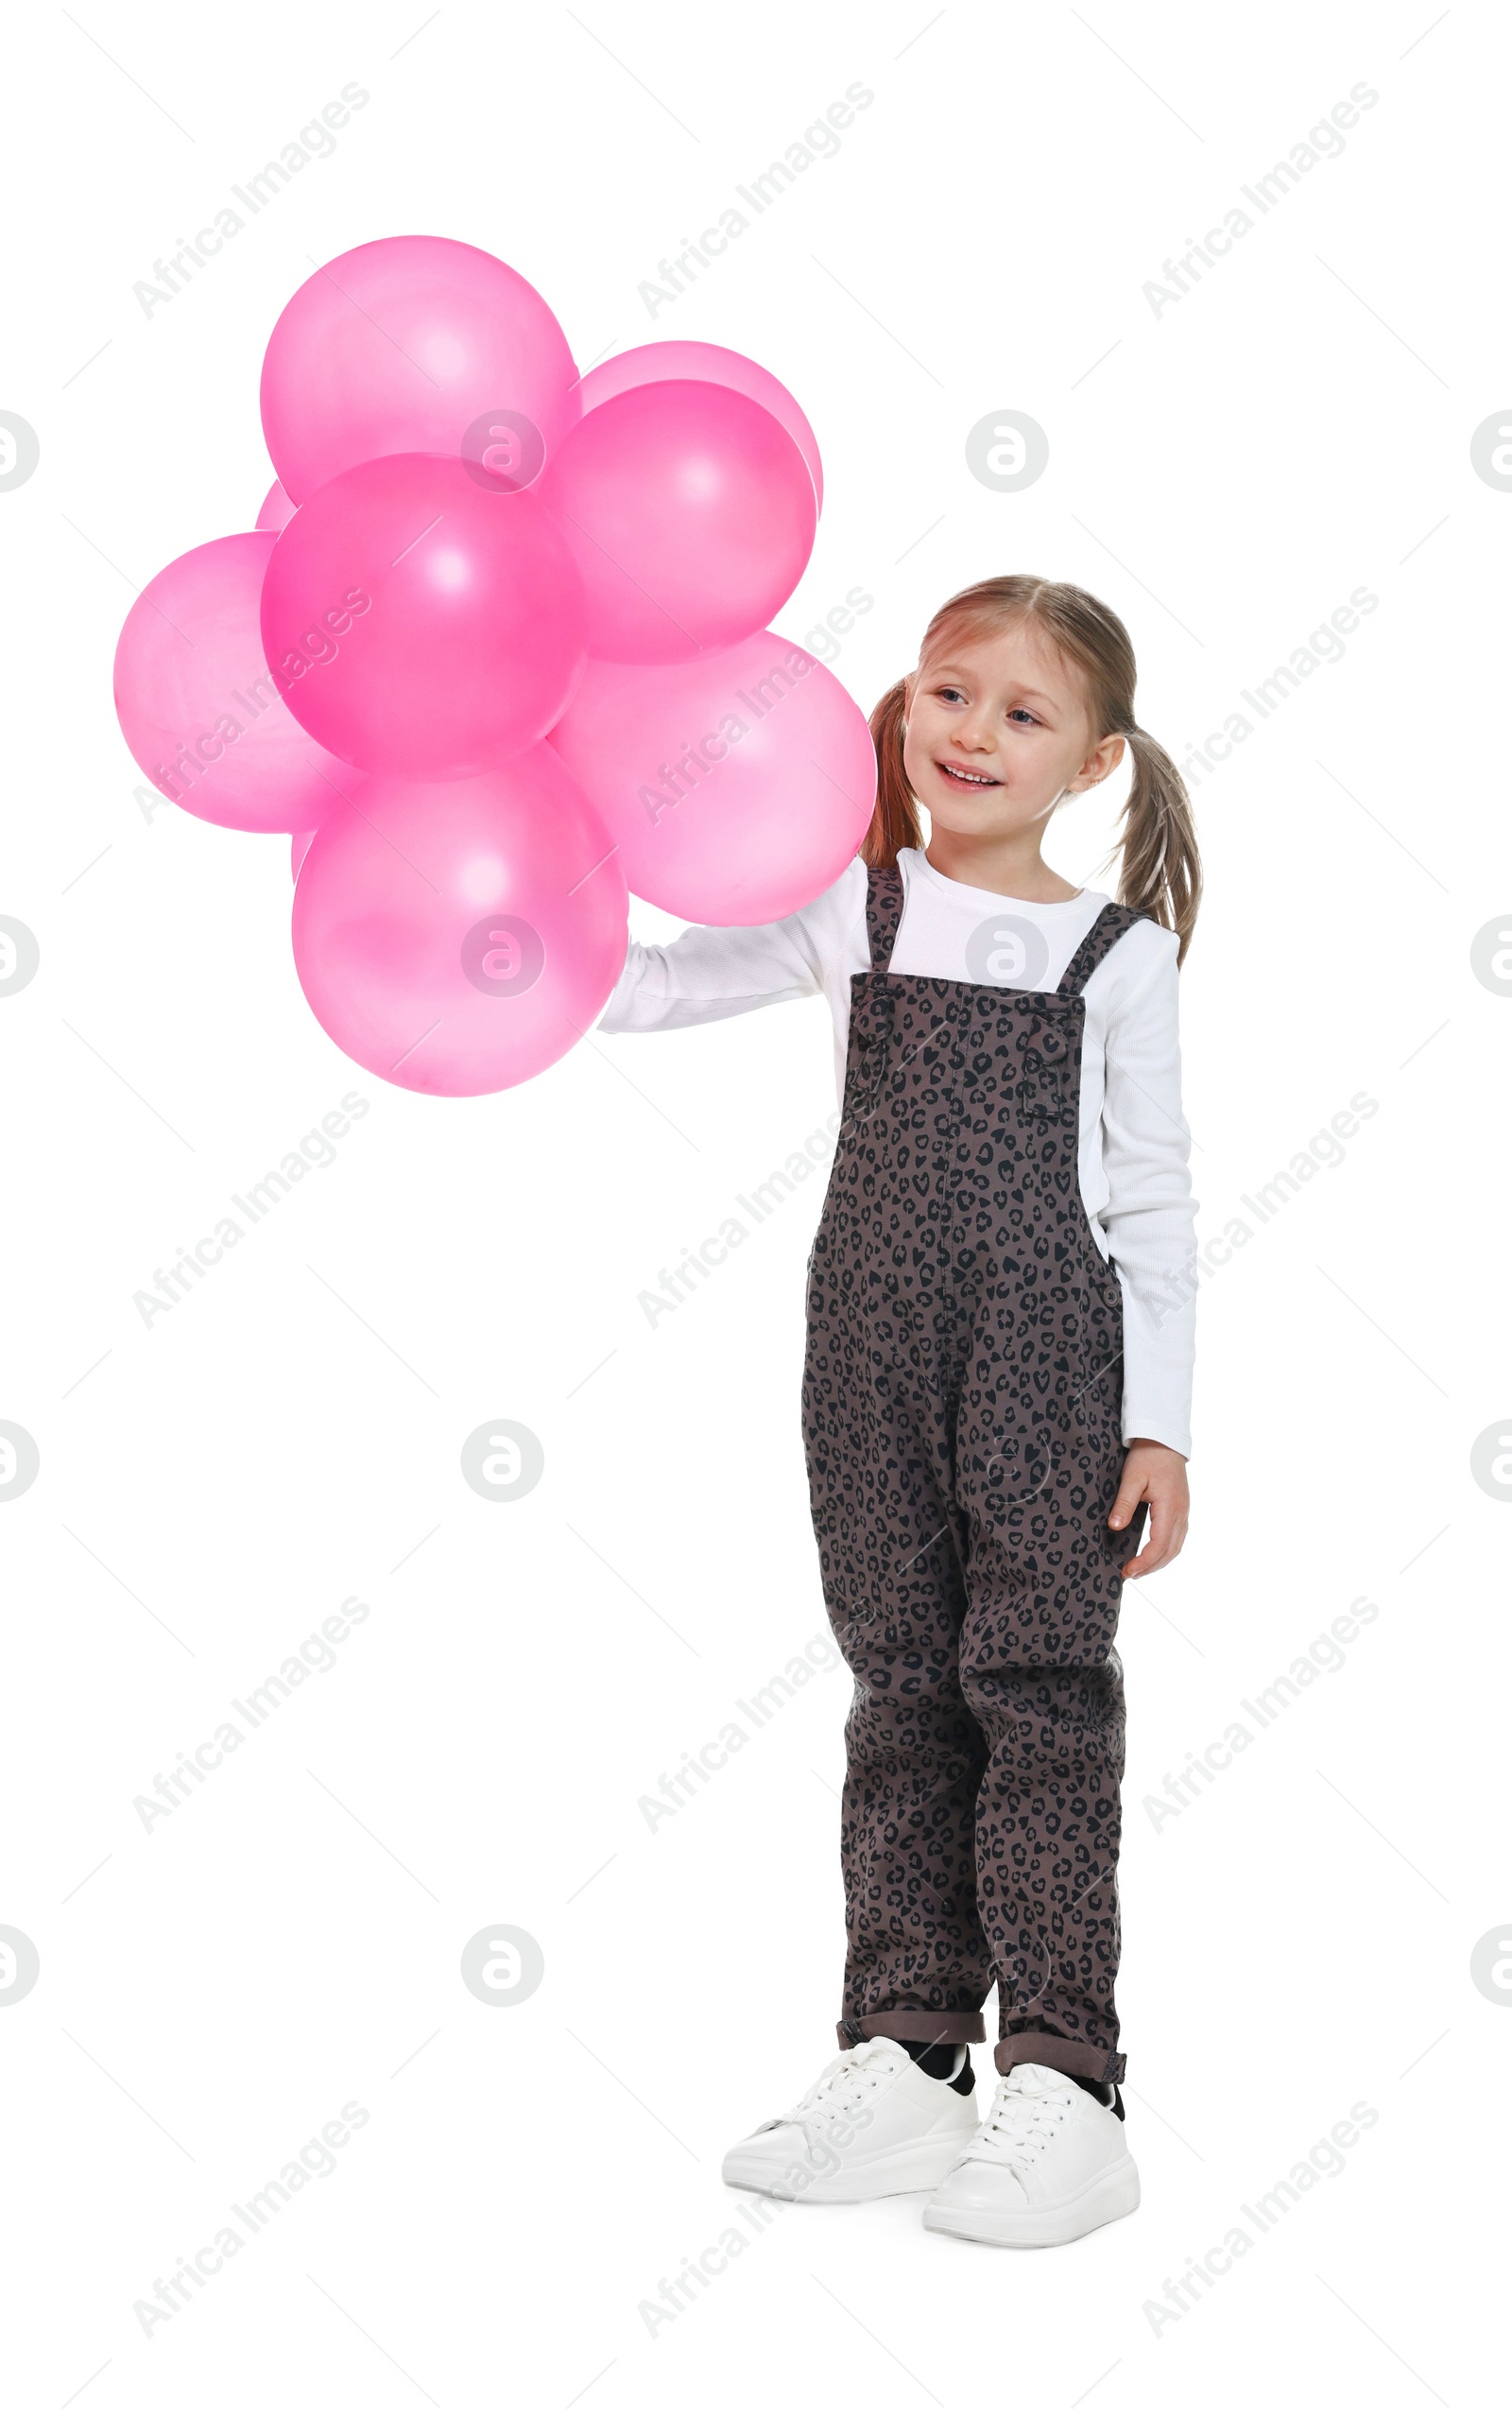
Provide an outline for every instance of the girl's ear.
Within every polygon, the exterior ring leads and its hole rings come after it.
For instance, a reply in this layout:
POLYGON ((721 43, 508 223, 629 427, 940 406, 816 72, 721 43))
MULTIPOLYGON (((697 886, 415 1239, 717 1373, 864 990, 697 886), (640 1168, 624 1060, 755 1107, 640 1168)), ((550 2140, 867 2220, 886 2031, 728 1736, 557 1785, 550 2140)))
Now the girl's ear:
POLYGON ((1100 741, 1088 756, 1078 773, 1068 786, 1069 793, 1079 794, 1101 783, 1122 761, 1125 751, 1125 740, 1122 734, 1110 734, 1100 741))

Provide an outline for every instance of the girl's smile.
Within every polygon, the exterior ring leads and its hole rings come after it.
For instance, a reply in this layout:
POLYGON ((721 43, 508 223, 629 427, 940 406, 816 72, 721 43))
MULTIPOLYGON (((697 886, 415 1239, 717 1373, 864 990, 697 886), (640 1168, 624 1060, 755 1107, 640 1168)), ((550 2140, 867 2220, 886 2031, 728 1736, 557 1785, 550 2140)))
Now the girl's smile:
POLYGON ((936 759, 936 769, 950 780, 968 786, 1002 786, 997 776, 963 767, 943 759, 936 759))

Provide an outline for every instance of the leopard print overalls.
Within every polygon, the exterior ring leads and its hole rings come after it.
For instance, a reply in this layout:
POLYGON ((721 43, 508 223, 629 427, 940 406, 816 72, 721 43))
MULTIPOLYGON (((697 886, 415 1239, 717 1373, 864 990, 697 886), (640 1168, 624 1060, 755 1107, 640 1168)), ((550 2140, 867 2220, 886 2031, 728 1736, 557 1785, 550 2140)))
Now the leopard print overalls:
POLYGON ((888 972, 904 894, 897 870, 868 874, 869 972, 853 976, 842 1131, 810 1262, 802 1416, 814 1518, 828 1615, 854 1681, 841 1822, 848 1945, 839 2036, 982 2042, 987 1993, 999 1991, 998 2070, 1030 2060, 1102 2082, 1123 2079, 1113 1989, 1120 1943, 1116 1870, 1125 1718, 1121 1666, 1114 1648, 1123 1563, 1136 1551, 1144 1510, 1120 1533, 1106 1528, 1122 1469, 1122 1294, 1083 1208, 1077 1162, 1085 982, 1139 917, 1114 904, 1104 907, 1053 993, 888 972))

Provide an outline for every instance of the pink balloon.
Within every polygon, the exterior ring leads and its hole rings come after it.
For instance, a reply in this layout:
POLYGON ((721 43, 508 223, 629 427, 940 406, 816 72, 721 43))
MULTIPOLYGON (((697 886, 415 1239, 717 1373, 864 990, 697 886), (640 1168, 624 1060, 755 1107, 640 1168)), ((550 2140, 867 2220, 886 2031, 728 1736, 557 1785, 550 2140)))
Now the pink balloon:
POLYGON ((470 778, 537 743, 562 713, 584 661, 582 587, 560 530, 532 494, 479 484, 456 459, 413 453, 377 458, 342 473, 309 496, 277 542, 263 589, 262 630, 268 659, 291 711, 322 746, 369 772, 421 779, 470 778))
POLYGON ((559 325, 537 289, 508 266, 472 246, 441 237, 410 235, 370 242, 330 260, 299 288, 275 324, 264 361, 260 406, 268 450, 286 492, 300 504, 338 473, 375 457, 418 451, 477 458, 490 445, 520 484, 527 484, 579 414, 576 366, 559 325))
POLYGON ((506 1089, 544 1069, 571 1047, 598 1015, 623 967, 627 946, 626 884, 611 839, 552 749, 541 745, 490 774, 443 785, 372 780, 316 834, 294 892, 293 946, 299 978, 317 1018, 337 1045, 369 1072, 403 1088, 438 1095, 469 1096, 506 1089))
POLYGON ((260 508, 255 524, 257 529, 278 532, 288 523, 297 508, 287 494, 281 482, 275 479, 260 508))
POLYGON ((778 919, 817 896, 854 856, 871 819, 876 785, 875 754, 866 718, 838 682, 807 651, 769 630, 694 665, 634 666, 592 661, 551 743, 589 796, 618 844, 627 881, 634 894, 694 922, 752 925, 778 919))
POLYGON ((318 745, 291 715, 267 666, 259 631, 259 603, 265 574, 278 541, 270 530, 227 536, 189 551, 158 574, 142 592, 125 620, 113 662, 117 717, 129 749, 146 776, 169 798, 206 821, 232 828, 267 833, 311 830, 353 785, 352 769, 318 745))
POLYGON ((792 394, 772 372, 738 352, 695 340, 665 340, 632 349, 603 361, 585 374, 578 389, 583 415, 618 394, 652 381, 693 380, 723 385, 743 393, 772 414, 799 446, 814 482, 817 508, 822 510, 823 476, 819 449, 812 425, 792 394))
POLYGON ((314 835, 313 831, 293 834, 290 849, 290 860, 291 877, 296 881, 314 835))
POLYGON ((732 389, 701 381, 677 380, 637 387, 598 405, 569 435, 542 478, 540 496, 563 527, 582 573, 588 598, 589 653, 622 662, 668 663, 725 648, 761 628, 792 592, 809 558, 817 517, 814 485, 800 451, 773 415, 732 389))

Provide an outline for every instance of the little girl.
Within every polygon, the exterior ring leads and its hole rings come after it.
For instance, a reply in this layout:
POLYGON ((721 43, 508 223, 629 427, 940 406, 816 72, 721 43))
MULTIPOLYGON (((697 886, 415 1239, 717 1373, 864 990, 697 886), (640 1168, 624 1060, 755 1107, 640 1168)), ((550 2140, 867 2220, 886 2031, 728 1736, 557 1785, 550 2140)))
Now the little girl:
POLYGON ((848 1934, 838 2054, 803 2097, 729 2152, 724 2180, 745 2188, 833 2202, 927 2188, 926 2227, 1018 2247, 1066 2242, 1136 2207, 1140 2185, 1125 2139, 1115 1988, 1124 1698, 1114 1638, 1124 1579, 1159 1571, 1178 1553, 1186 1531, 1193 1290, 1172 1310, 1171 1274, 1193 1264, 1193 1212, 1179 1091, 1177 983, 1201 890, 1189 802, 1176 766, 1134 720, 1134 653, 1119 617, 1080 588, 1019 575, 988 579, 949 599, 927 627, 918 666, 875 709, 879 799, 860 855, 815 903, 764 928, 692 927, 666 948, 635 944, 600 1024, 609 1031, 665 1029, 822 991, 834 1015, 844 1119, 810 1264, 801 1413, 827 1613, 855 1681, 840 1832, 848 1934), (1106 779, 1129 746, 1133 760, 1117 903, 1066 883, 1043 862, 1040 844, 1057 805, 1106 779), (996 2098, 978 2128, 968 2044, 985 2040, 982 2007, 997 1986, 996 2098))

